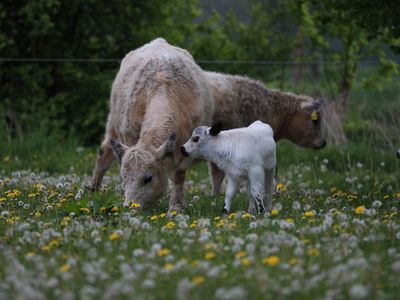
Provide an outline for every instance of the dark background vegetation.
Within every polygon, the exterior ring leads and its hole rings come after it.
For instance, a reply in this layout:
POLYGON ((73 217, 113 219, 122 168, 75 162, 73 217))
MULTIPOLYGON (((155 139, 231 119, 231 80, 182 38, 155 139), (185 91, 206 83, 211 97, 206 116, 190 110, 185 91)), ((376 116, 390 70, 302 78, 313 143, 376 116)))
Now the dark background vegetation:
POLYGON ((16 151, 15 142, 38 139, 38 135, 48 137, 48 145, 37 144, 29 145, 36 152, 52 143, 55 145, 73 140, 73 145, 97 145, 101 140, 108 111, 108 99, 112 82, 118 70, 120 61, 126 53, 158 37, 163 37, 170 43, 188 49, 204 69, 246 75, 263 81, 270 87, 323 97, 332 102, 331 109, 338 114, 348 140, 388 151, 400 146, 399 131, 400 125, 400 92, 398 70, 400 39, 400 1, 346 0, 229 1, 173 0, 130 1, 126 0, 106 1, 84 0, 79 1, 43 0, 20 1, 6 0, 0 3, 0 133, 3 145, 0 155, 16 151))

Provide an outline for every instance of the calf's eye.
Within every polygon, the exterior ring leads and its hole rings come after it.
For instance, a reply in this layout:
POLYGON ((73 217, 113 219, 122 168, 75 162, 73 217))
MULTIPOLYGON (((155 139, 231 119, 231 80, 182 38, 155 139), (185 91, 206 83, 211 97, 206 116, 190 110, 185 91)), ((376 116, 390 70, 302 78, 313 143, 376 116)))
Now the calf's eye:
POLYGON ((197 143, 199 141, 199 137, 197 136, 196 136, 192 138, 192 142, 197 143))
POLYGON ((147 183, 151 182, 152 178, 152 176, 150 175, 145 175, 144 179, 143 180, 143 184, 147 184, 147 183))

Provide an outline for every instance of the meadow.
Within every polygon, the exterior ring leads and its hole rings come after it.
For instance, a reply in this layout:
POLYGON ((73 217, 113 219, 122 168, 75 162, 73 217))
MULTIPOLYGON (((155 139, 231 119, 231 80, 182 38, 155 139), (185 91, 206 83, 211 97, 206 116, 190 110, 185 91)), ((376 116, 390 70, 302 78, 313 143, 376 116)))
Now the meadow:
POLYGON ((167 214, 168 194, 152 209, 144 213, 134 203, 128 208, 121 207, 123 195, 116 162, 108 172, 100 191, 91 194, 84 189, 95 163, 96 147, 82 147, 76 136, 41 130, 33 132, 21 139, 10 139, 0 131, 3 142, 0 151, 0 299, 294 299, 397 299, 400 292, 399 278, 400 274, 400 160, 395 157, 397 134, 398 86, 394 80, 383 91, 372 93, 359 88, 354 91, 355 99, 343 128, 349 140, 340 147, 331 145, 320 151, 299 148, 285 141, 278 143, 279 184, 274 195, 273 210, 264 217, 246 214, 247 202, 244 192, 235 198, 230 216, 222 219, 219 214, 223 204, 223 195, 210 197, 211 188, 205 163, 194 164, 188 173, 186 184, 187 207, 181 214, 167 214))

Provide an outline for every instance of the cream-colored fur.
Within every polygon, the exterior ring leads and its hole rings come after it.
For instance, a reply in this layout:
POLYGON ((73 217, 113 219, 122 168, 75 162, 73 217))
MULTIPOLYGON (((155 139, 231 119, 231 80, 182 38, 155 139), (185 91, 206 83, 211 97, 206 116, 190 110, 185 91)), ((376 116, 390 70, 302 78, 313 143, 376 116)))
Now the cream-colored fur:
POLYGON ((110 143, 111 139, 116 139, 127 146, 123 152, 121 159, 121 173, 124 183, 126 200, 141 204, 144 209, 150 206, 165 192, 167 187, 167 177, 171 178, 174 185, 169 204, 170 209, 178 210, 184 205, 183 184, 188 163, 179 152, 179 148, 190 136, 193 129, 201 124, 210 124, 214 106, 213 96, 211 92, 211 87, 203 72, 186 50, 169 45, 164 39, 159 38, 127 54, 121 63, 120 69, 114 81, 111 93, 110 107, 105 138, 99 152, 90 186, 93 190, 99 187, 104 174, 114 159, 110 143), (177 134, 172 153, 160 153, 161 149, 172 134, 177 134), (151 175, 152 181, 143 185, 143 177, 151 175))

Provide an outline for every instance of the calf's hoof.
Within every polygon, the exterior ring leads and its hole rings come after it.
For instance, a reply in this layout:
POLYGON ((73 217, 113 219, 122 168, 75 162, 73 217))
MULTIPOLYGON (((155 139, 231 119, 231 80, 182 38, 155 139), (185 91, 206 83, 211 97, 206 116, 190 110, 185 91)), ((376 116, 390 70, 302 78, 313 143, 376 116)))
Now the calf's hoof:
POLYGON ((225 218, 226 217, 230 214, 229 213, 224 207, 221 211, 220 216, 221 214, 221 217, 225 218))

